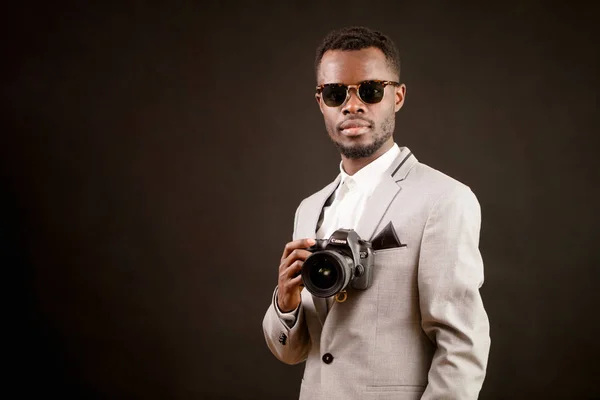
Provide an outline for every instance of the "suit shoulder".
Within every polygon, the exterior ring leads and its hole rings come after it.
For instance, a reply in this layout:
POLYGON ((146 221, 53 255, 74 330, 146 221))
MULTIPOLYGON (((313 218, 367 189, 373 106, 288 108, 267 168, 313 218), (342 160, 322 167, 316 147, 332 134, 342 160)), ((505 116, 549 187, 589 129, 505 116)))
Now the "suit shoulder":
POLYGON ((431 193, 434 197, 443 196, 465 196, 474 195, 470 187, 456 179, 448 175, 421 162, 417 162, 413 167, 406 178, 407 183, 421 188, 431 193))
POLYGON ((417 162, 406 177, 405 184, 411 188, 416 195, 420 197, 423 207, 430 211, 435 207, 448 207, 477 209, 480 207, 478 198, 469 186, 446 174, 423 163, 417 162))

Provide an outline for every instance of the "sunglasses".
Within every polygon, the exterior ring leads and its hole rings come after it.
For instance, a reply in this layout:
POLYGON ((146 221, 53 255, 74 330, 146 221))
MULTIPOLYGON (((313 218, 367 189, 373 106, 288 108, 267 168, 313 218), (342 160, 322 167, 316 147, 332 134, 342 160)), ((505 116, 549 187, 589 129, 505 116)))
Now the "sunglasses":
POLYGON ((325 104, 330 107, 337 107, 341 105, 346 101, 348 94, 350 88, 357 88, 357 94, 361 101, 367 104, 373 104, 378 103, 384 98, 384 90, 387 85, 397 86, 401 85, 397 82, 376 80, 370 80, 368 81, 363 81, 356 85, 348 85, 336 83, 320 85, 316 87, 317 94, 320 94, 325 104))

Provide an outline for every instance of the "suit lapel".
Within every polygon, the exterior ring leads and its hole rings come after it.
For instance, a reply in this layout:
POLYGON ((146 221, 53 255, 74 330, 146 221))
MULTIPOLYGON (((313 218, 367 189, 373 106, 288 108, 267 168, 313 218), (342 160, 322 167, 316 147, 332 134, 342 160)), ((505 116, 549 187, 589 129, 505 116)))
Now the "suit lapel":
POLYGON ((311 295, 312 299, 321 327, 324 325, 327 314, 327 302, 326 304, 327 299, 326 298, 322 298, 311 295))
POLYGON ((307 198, 300 208, 300 214, 298 216, 295 239, 308 238, 315 238, 322 210, 326 202, 336 189, 341 179, 341 175, 338 175, 335 180, 313 196, 307 198))
POLYGON ((393 200, 401 189, 400 183, 406 176, 411 167, 416 163, 416 159, 407 147, 402 147, 399 155, 385 173, 380 183, 376 188, 370 198, 366 201, 363 214, 359 220, 355 229, 359 236, 364 240, 370 240, 375 232, 393 200))

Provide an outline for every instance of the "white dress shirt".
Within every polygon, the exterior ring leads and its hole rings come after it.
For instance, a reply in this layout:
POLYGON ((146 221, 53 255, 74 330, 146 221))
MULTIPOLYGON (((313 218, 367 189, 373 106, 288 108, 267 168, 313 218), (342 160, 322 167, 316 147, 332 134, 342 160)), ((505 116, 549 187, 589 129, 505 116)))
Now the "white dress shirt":
MULTIPOLYGON (((344 170, 341 161, 339 166, 341 175, 340 183, 333 195, 334 199, 329 206, 324 207, 324 214, 322 223, 316 234, 317 239, 328 239, 332 233, 338 229, 355 229, 358 222, 363 213, 366 202, 370 197, 380 182, 383 176, 400 153, 399 145, 395 144, 385 153, 352 175, 348 175, 344 170)), ((285 313, 280 311, 275 300, 275 308, 280 318, 291 328, 295 323, 299 308, 285 313)), ((331 305, 332 298, 328 298, 328 311, 331 305)))
POLYGON ((372 194, 382 179, 383 175, 400 153, 398 145, 394 143, 393 147, 381 156, 364 167, 351 176, 344 171, 342 163, 340 162, 341 181, 334 194, 334 199, 330 206, 324 208, 324 216, 322 224, 317 232, 317 239, 328 239, 332 233, 338 229, 355 229, 358 222, 363 213, 365 204, 372 194))

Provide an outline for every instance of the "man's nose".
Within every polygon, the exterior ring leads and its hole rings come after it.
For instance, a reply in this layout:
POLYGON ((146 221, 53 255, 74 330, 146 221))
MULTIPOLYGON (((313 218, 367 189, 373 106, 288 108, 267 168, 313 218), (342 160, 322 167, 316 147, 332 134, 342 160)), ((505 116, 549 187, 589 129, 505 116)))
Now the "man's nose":
POLYGON ((348 98, 345 104, 342 109, 342 113, 345 115, 349 114, 364 113, 365 111, 365 104, 361 101, 355 88, 349 88, 348 98))

